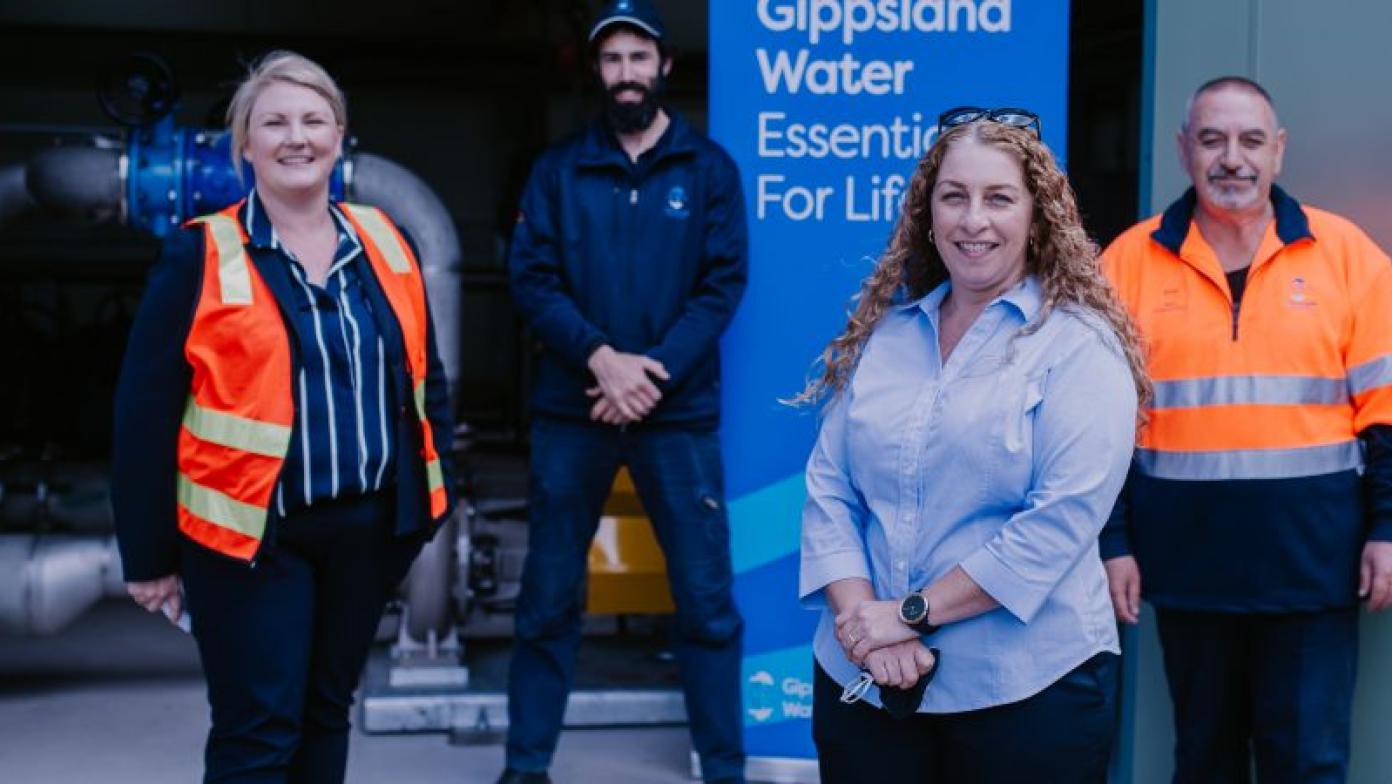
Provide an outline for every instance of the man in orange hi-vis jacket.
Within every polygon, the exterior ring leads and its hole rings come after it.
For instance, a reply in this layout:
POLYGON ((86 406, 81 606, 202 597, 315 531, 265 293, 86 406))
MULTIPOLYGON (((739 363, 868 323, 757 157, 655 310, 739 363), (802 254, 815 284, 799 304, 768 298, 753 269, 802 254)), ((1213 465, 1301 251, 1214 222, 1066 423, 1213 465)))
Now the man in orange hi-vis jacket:
POLYGON ((1176 782, 1247 782, 1254 757, 1259 781, 1338 782, 1346 777, 1357 652, 1358 599, 1375 612, 1392 606, 1392 262, 1362 231, 1345 219, 1300 203, 1272 183, 1280 172, 1286 139, 1267 91, 1249 79, 1225 76, 1202 85, 1190 100, 1177 145, 1193 187, 1163 212, 1126 231, 1103 253, 1103 267, 1142 331, 1156 388, 1127 482, 1102 538, 1102 549, 1118 619, 1135 624, 1142 595, 1154 606, 1176 718, 1176 782))

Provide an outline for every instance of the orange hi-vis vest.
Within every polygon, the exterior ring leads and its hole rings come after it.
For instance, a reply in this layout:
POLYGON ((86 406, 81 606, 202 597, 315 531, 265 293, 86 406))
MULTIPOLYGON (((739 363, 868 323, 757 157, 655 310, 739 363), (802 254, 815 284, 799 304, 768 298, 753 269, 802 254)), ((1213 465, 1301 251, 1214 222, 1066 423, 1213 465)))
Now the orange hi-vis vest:
MULTIPOLYGON (((193 375, 177 447, 177 514, 179 529, 195 542, 235 559, 252 562, 263 537, 272 496, 285 461, 295 416, 290 337, 276 301, 245 250, 248 238, 238 216, 242 201, 219 212, 192 220, 204 228, 205 250, 202 288, 184 350, 193 375)), ((416 414, 419 419, 432 518, 442 516, 447 506, 443 475, 425 405, 428 317, 423 280, 415 257, 393 223, 377 208, 344 203, 339 205, 358 233, 370 265, 401 328, 416 414)))
POLYGON ((1341 217, 1301 204, 1274 188, 1275 219, 1267 229, 1249 269, 1244 292, 1236 307, 1221 263, 1192 220, 1193 195, 1121 235, 1102 255, 1103 269, 1139 327, 1156 392, 1138 442, 1136 465, 1145 475, 1168 480, 1207 481, 1308 477, 1363 467, 1358 434, 1373 424, 1392 424, 1392 262, 1360 229, 1341 217))

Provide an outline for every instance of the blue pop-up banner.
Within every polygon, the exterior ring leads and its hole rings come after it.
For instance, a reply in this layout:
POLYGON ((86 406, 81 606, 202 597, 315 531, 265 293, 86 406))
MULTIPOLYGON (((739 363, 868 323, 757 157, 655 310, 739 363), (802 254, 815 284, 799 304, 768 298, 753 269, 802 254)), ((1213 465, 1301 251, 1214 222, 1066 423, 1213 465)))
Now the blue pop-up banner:
POLYGON ((1029 108, 1042 116, 1045 140, 1061 159, 1066 137, 1068 0, 711 0, 709 131, 735 158, 742 172, 751 236, 750 279, 744 301, 723 342, 723 438, 738 600, 745 616, 744 703, 747 752, 754 758, 809 759, 815 756, 810 734, 813 631, 817 615, 800 609, 796 598, 800 512, 804 499, 803 468, 815 435, 816 413, 779 404, 801 390, 815 356, 844 327, 848 302, 886 244, 914 165, 935 138, 937 114, 958 105, 1029 108))

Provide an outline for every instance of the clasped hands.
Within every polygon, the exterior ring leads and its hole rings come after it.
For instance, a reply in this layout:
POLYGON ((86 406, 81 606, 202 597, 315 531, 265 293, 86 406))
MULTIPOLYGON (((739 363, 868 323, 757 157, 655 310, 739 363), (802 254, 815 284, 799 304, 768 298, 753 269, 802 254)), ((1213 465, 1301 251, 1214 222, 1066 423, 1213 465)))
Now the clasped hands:
POLYGON ((867 670, 879 685, 905 689, 912 688, 920 678, 932 669, 935 655, 920 641, 918 634, 899 619, 899 601, 865 600, 836 615, 836 637, 851 661, 867 670))
POLYGON ((586 363, 598 382, 585 392, 594 402, 589 419, 611 425, 624 425, 639 421, 646 417, 663 397, 653 380, 667 381, 671 378, 661 362, 643 355, 615 351, 611 346, 604 345, 594 351, 586 363))

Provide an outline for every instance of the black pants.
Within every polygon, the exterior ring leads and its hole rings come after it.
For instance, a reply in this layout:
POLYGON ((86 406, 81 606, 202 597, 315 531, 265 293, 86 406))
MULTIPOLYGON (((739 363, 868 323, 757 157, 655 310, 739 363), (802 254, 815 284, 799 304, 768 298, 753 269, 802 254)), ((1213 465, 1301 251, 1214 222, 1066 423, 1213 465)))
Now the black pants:
POLYGON ((1016 703, 953 714, 920 714, 900 721, 864 701, 848 705, 838 701, 843 689, 817 665, 814 683, 813 735, 818 751, 821 783, 898 782, 904 784, 1103 784, 1115 735, 1118 656, 1102 652, 1070 672, 1037 695, 1016 703))
POLYGON ((207 682, 212 721, 205 752, 205 782, 343 782, 346 765, 349 727, 348 710, 387 597, 404 575, 419 548, 421 539, 398 539, 391 534, 395 497, 388 493, 322 503, 278 522, 275 541, 266 543, 253 569, 188 542, 182 554, 181 575, 207 682))
POLYGON ((1357 608, 1323 612, 1255 615, 1159 610, 1157 620, 1166 672, 1174 709, 1177 784, 1244 784, 1250 780, 1254 760, 1258 781, 1310 784, 1342 783, 1347 777, 1352 705, 1358 653, 1357 608))

